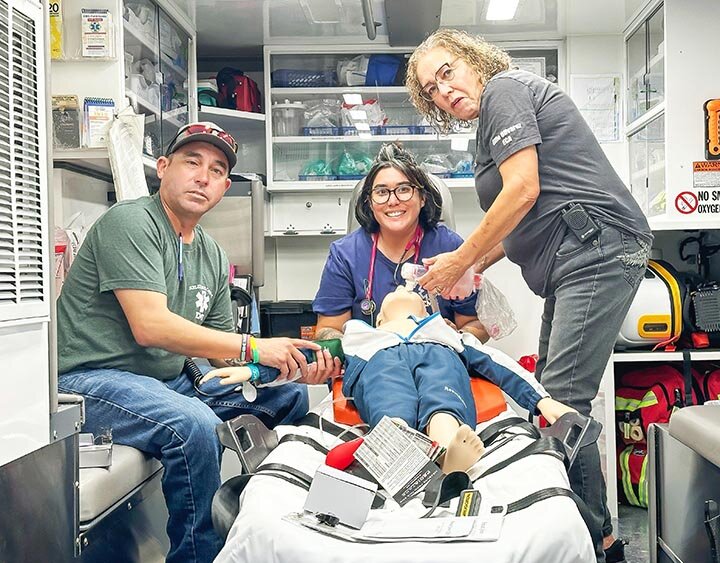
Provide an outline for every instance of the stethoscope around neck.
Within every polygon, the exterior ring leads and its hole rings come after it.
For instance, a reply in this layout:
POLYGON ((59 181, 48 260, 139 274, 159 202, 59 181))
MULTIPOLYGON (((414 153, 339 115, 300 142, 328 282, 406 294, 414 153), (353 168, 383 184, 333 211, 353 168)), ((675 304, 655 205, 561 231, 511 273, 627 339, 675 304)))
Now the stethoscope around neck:
MULTIPOLYGON (((360 303, 360 309, 363 315, 370 317, 372 325, 373 319, 373 315, 377 307, 375 302, 372 297, 374 273, 379 237, 377 232, 371 235, 373 241, 371 253, 368 280, 365 292, 365 296, 360 303)), ((416 264, 419 257, 421 243, 424 233, 421 227, 418 225, 412 238, 407 244, 397 264, 392 278, 396 279, 398 267, 404 262, 407 253, 410 249, 415 248, 413 260, 416 264)))

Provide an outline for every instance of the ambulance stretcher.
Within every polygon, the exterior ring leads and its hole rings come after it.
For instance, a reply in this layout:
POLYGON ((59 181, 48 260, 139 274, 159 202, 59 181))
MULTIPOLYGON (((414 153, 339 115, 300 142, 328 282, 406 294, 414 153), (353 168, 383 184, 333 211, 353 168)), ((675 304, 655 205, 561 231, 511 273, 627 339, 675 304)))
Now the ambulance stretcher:
MULTIPOLYGON (((505 506, 508 512, 503 519, 499 540, 493 541, 457 541, 441 543, 412 541, 396 543, 354 543, 330 536, 283 519, 288 514, 301 513, 308 493, 292 474, 262 468, 291 466, 299 475, 312 476, 325 459, 325 454, 317 449, 317 443, 329 449, 338 444, 337 428, 350 428, 333 424, 335 433, 328 431, 333 420, 330 396, 297 426, 279 426, 270 440, 280 444, 262 444, 267 439, 227 423, 219 431, 222 442, 240 451, 243 464, 260 469, 255 476, 241 475, 226 483, 216 497, 213 509, 213 520, 221 533, 227 530, 235 510, 239 508, 216 563, 255 561, 286 563, 314 563, 318 561, 350 563, 370 561, 428 563, 440 561, 464 563, 471 560, 479 561, 579 563, 596 561, 590 533, 573 498, 560 494, 570 490, 564 461, 559 456, 537 453, 523 457, 497 470, 500 465, 537 441, 525 429, 514 425, 500 432, 488 447, 485 455, 469 472, 484 502, 505 506), (242 453, 250 444, 254 447, 242 453)), ((389 522, 396 519, 419 518, 429 510, 422 503, 422 493, 402 507, 391 499, 381 508, 371 510, 367 522, 389 522)), ((456 497, 447 508, 437 508, 432 517, 454 516, 458 501, 456 497)), ((478 426, 479 431, 516 414, 509 410, 478 426)))

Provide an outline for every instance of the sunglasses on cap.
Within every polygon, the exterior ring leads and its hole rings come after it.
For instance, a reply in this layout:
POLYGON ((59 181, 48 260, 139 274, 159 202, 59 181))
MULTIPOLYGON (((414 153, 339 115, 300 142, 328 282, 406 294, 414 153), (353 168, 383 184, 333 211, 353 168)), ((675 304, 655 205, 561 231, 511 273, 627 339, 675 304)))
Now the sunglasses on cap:
POLYGON ((173 150, 178 141, 197 134, 209 134, 215 136, 225 142, 231 149, 233 153, 237 153, 238 146, 234 138, 230 134, 225 131, 203 123, 191 123, 179 129, 174 139, 168 148, 168 154, 172 153, 173 150))

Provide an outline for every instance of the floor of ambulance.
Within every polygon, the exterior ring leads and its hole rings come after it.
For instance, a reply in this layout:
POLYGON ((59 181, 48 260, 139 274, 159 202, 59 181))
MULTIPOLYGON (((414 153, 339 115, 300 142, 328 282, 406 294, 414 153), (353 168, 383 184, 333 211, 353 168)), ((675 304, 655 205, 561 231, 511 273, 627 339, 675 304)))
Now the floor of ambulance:
POLYGON ((625 548, 625 555, 628 563, 650 563, 649 548, 648 511, 642 508, 623 505, 619 505, 619 516, 618 535, 629 541, 629 543, 625 548))

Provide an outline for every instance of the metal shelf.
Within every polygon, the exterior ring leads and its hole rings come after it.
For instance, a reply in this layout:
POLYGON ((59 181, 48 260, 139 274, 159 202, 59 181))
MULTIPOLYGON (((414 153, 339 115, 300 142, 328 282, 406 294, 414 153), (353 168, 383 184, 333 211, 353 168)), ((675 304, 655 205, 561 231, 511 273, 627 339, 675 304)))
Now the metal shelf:
MULTIPOLYGON (((683 361, 683 351, 670 352, 660 351, 631 351, 627 352, 617 351, 613 353, 612 359, 614 363, 648 362, 675 361, 683 361)), ((691 350, 690 353, 692 361, 720 360, 720 350, 710 349, 706 350, 691 350)))
POLYGON ((475 139, 475 133, 469 133, 467 134, 455 134, 447 136, 438 136, 433 134, 415 135, 370 135, 366 137, 357 135, 335 136, 287 136, 273 137, 273 143, 278 144, 309 143, 333 143, 348 142, 352 143, 373 142, 386 142, 399 141, 412 142, 417 141, 421 142, 430 141, 451 141, 455 139, 461 139, 471 141, 475 139))

